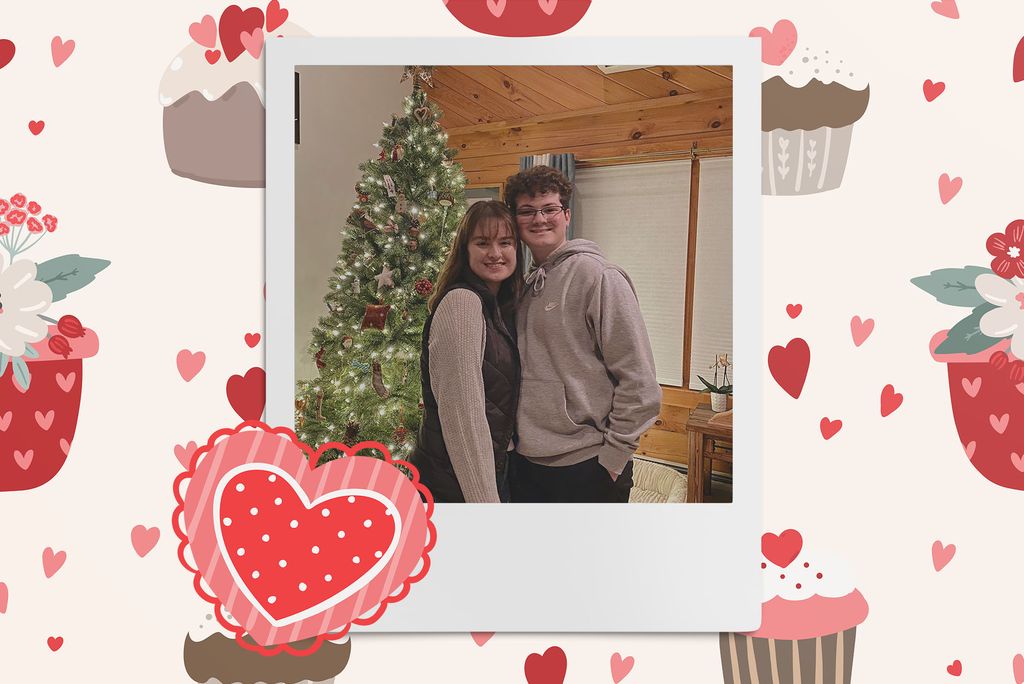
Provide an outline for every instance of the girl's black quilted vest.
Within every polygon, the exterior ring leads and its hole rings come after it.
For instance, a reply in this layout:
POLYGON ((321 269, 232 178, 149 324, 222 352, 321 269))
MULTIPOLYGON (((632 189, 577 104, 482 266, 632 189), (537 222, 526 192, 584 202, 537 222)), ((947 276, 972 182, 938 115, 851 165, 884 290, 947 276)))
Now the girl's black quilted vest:
MULTIPOLYGON (((521 371, 513 320, 502 315, 496 299, 478 277, 470 276, 450 289, 467 289, 475 293, 481 300, 485 326, 485 344, 482 368, 485 393, 485 411, 491 439, 498 492, 502 502, 509 501, 507 451, 513 432, 519 397, 521 371)), ((421 379, 424 413, 413 461, 420 473, 421 482, 427 486, 437 503, 465 502, 464 496, 455 474, 443 438, 437 403, 431 389, 429 367, 429 336, 433 317, 431 313, 424 326, 421 349, 421 379)))

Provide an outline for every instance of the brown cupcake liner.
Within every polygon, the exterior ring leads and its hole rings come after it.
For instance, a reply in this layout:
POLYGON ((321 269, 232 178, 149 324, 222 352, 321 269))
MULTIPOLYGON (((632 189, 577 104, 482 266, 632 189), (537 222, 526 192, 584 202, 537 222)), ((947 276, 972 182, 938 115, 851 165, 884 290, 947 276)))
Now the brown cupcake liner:
POLYGON ((794 640, 785 640, 751 637, 734 633, 721 633, 720 646, 724 684, 851 684, 856 626, 844 631, 812 639, 794 640))

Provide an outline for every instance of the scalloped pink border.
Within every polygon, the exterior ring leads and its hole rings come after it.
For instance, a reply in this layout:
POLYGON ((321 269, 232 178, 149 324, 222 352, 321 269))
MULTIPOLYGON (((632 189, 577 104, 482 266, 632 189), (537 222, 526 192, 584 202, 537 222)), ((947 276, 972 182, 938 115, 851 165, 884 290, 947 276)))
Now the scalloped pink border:
POLYGON ((430 567, 429 553, 436 545, 436 528, 432 520, 434 502, 431 492, 420 482, 417 468, 407 461, 393 460, 389 450, 381 443, 370 441, 361 442, 351 447, 340 442, 328 442, 315 451, 299 439, 292 429, 284 427, 273 428, 259 420, 248 420, 233 428, 224 428, 213 433, 204 445, 195 451, 187 470, 177 475, 171 487, 177 504, 172 514, 172 528, 179 540, 177 555, 180 564, 193 575, 193 588, 201 598, 212 605, 218 621, 226 629, 234 633, 236 642, 242 647, 268 657, 279 654, 283 651, 295 656, 304 656, 314 654, 325 640, 339 639, 347 634, 351 624, 370 625, 382 616, 388 604, 399 601, 407 596, 412 585, 425 577, 430 567), (307 649, 294 649, 288 644, 282 644, 269 648, 259 645, 250 644, 242 638, 245 632, 241 625, 232 625, 223 616, 223 606, 219 599, 203 590, 201 584, 202 575, 197 568, 192 568, 185 559, 184 552, 190 542, 177 522, 184 511, 184 500, 181 494, 181 484, 191 479, 201 458, 206 455, 221 438, 240 433, 252 427, 274 435, 283 435, 306 454, 311 470, 316 468, 323 453, 332 449, 338 449, 348 456, 353 456, 365 449, 375 449, 384 455, 384 462, 396 467, 400 465, 409 469, 413 477, 412 484, 423 497, 426 504, 426 523, 428 538, 421 553, 422 565, 421 571, 406 578, 401 585, 401 589, 397 595, 392 592, 382 600, 374 614, 366 618, 356 617, 339 632, 318 635, 313 644, 307 649))

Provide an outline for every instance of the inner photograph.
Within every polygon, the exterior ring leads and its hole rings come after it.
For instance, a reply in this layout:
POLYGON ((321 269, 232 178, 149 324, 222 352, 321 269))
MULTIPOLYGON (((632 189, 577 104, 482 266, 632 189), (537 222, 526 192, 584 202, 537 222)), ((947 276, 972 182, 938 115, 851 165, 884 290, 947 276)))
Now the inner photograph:
POLYGON ((728 503, 732 502, 733 96, 731 66, 301 66, 295 68, 295 431, 306 444, 380 442, 396 458, 413 464, 437 503, 728 503))

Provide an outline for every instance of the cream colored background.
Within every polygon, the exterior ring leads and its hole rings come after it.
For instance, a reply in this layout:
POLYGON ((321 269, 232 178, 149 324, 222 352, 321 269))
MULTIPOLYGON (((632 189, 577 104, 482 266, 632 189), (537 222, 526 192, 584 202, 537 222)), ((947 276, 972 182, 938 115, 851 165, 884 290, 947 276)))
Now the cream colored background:
MULTIPOLYGON (((1018 528, 1024 493, 997 488, 978 476, 965 458, 952 425, 944 368, 929 359, 926 341, 958 315, 909 285, 909 278, 939 267, 986 262, 985 237, 1023 215, 1016 158, 1024 147, 1024 86, 1011 81, 1011 58, 1024 26, 1024 5, 962 1, 957 22, 933 14, 927 0, 896 3, 738 2, 725 4, 597 1, 573 35, 737 35, 787 17, 799 28, 799 46, 826 47, 869 76, 872 92, 867 114, 857 123, 843 187, 817 196, 763 200, 768 243, 767 340, 773 345, 801 335, 812 345, 811 375, 796 402, 771 383, 767 415, 766 528, 802 530, 806 543, 845 557, 871 607, 857 633, 855 682, 951 681, 944 667, 957 657, 965 664, 961 683, 1012 682, 1011 658, 1024 649, 1024 599, 1018 589, 1023 555, 1018 528), (879 391, 888 382, 907 396, 903 406, 889 418, 878 417, 879 391), (937 199, 937 177, 944 172, 965 178, 963 191, 945 207, 937 199), (931 569, 930 546, 935 539, 958 545, 956 557, 940 574, 931 569), (853 347, 848 326, 853 314, 876 319, 875 332, 861 348, 853 347), (823 415, 844 420, 843 431, 826 443, 817 425, 823 415), (947 82, 946 93, 926 104, 920 88, 925 78, 947 82), (786 303, 801 303, 805 310, 795 322, 785 315, 786 303)), ((261 362, 262 347, 247 349, 241 336, 262 329, 262 192, 210 186, 172 176, 163 155, 157 86, 168 61, 186 44, 188 24, 224 6, 189 0, 150 6, 22 3, 7 10, 1 32, 18 44, 14 61, 0 72, 2 149, 0 195, 23 191, 60 217, 61 229, 28 254, 38 260, 72 251, 113 261, 96 282, 50 311, 75 314, 100 333, 101 354, 86 362, 83 407, 69 461, 57 479, 38 490, 0 495, 0 580, 10 585, 10 608, 0 619, 0 681, 186 682, 180 650, 185 633, 205 610, 175 558, 170 485, 179 468, 172 447, 236 421, 223 395, 226 377, 261 362), (206 351, 208 364, 190 384, 179 379, 173 359, 180 348, 206 351), (160 526, 161 540, 149 557, 138 559, 128 541, 136 523, 160 526), (54 578, 43 578, 40 557, 45 546, 68 550, 68 563, 54 578), (49 42, 57 34, 77 40, 75 54, 58 70, 50 62, 49 42), (29 119, 46 120, 44 134, 33 138, 26 129, 29 119), (45 645, 49 635, 63 635, 66 644, 54 655, 45 645)), ((609 658, 614 651, 637 658, 626 683, 722 682, 716 635, 660 636, 497 635, 481 649, 466 635, 357 636, 343 682, 522 682, 524 658, 557 643, 568 655, 568 683, 610 682, 609 658)), ((288 3, 291 19, 316 35, 466 35, 440 2, 288 3)), ((631 583, 661 581, 673 592, 673 568, 651 568, 644 577, 626 577, 601 600, 629 600, 631 583)))

